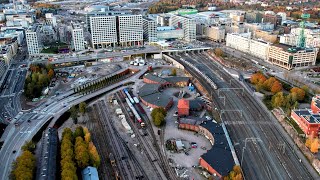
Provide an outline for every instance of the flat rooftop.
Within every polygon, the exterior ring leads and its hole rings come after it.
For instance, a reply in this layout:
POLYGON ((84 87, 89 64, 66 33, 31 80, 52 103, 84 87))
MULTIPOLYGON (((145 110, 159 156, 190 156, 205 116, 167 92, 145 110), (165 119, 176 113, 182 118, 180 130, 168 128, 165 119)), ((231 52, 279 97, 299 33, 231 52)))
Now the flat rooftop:
POLYGON ((307 109, 303 110, 298 109, 300 110, 292 110, 300 117, 302 117, 310 123, 316 123, 316 124, 320 123, 320 114, 314 114, 310 111, 312 110, 307 109))

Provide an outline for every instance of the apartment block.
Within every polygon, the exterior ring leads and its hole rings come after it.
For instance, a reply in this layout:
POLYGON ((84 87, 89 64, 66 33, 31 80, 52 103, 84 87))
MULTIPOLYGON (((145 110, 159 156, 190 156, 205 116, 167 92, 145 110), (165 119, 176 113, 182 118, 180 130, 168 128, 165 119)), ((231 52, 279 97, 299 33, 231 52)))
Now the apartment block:
POLYGON ((315 65, 317 56, 317 54, 319 50, 318 48, 305 48, 293 47, 286 45, 280 44, 276 44, 278 45, 274 45, 269 48, 268 56, 268 60, 267 61, 272 64, 276 65, 285 69, 289 70, 300 67, 304 67, 308 66, 315 65))
POLYGON ((281 25, 282 21, 282 17, 280 15, 266 14, 263 16, 263 22, 267 23, 268 22, 272 24, 274 24, 275 27, 281 25))
POLYGON ((26 32, 26 39, 28 51, 29 55, 32 55, 39 54, 42 48, 42 46, 40 44, 41 40, 40 39, 40 27, 36 25, 32 26, 34 27, 29 28, 26 32))
POLYGON ((90 17, 90 21, 92 46, 95 49, 101 48, 105 48, 109 46, 116 46, 118 34, 117 36, 117 27, 116 29, 117 24, 116 20, 116 16, 102 16, 100 17, 90 17))
POLYGON ((142 45, 143 43, 143 30, 142 19, 142 15, 123 15, 121 16, 117 16, 118 20, 118 37, 119 45, 122 46, 127 46, 142 45))
POLYGON ((78 24, 71 24, 72 30, 72 44, 71 42, 72 48, 76 51, 80 51, 85 49, 85 44, 83 32, 83 28, 78 24))

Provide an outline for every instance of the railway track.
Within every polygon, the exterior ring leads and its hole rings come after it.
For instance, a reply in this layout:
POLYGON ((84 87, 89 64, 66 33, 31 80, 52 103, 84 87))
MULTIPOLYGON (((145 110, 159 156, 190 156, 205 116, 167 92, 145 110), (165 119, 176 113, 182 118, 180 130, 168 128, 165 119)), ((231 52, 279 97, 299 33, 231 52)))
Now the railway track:
POLYGON ((98 118, 95 114, 94 115, 93 108, 89 108, 88 113, 90 121, 86 124, 92 135, 92 139, 100 155, 101 159, 101 164, 98 170, 99 172, 100 178, 103 180, 107 180, 114 176, 113 175, 108 168, 112 166, 111 165, 107 156, 110 153, 105 146, 108 142, 106 138, 102 138, 104 137, 104 131, 102 127, 100 125, 99 127, 98 118))
MULTIPOLYGON (((258 124, 254 125, 259 128, 253 128, 253 125, 249 126, 253 132, 256 131, 255 135, 260 137, 262 139, 270 153, 272 155, 278 159, 278 162, 283 169, 284 172, 288 175, 283 177, 283 173, 279 173, 277 168, 275 168, 275 172, 278 172, 278 174, 284 178, 297 179, 312 179, 312 177, 304 165, 298 164, 298 167, 292 162, 297 162, 300 160, 294 152, 293 147, 284 139, 286 139, 283 134, 276 125, 277 121, 273 124, 258 124), (301 172, 307 172, 303 174, 306 176, 302 176, 301 172), (264 136, 260 136, 261 133, 264 136), (283 154, 286 153, 286 155, 283 154)), ((232 104, 239 104, 237 108, 243 108, 246 112, 245 116, 251 116, 243 119, 251 119, 251 121, 256 121, 258 115, 258 119, 264 122, 268 122, 272 121, 272 116, 271 112, 266 112, 262 106, 249 94, 247 92, 243 93, 243 97, 239 92, 235 92, 230 94, 230 98, 225 99, 238 100, 238 102, 232 102, 232 104), (239 100, 242 104, 240 106, 239 100)), ((232 81, 231 86, 238 88, 244 88, 238 81, 232 81)), ((218 68, 216 68, 217 71, 218 69, 225 78, 233 78, 230 75, 218 68)), ((213 65, 211 61, 211 68, 213 65)))
POLYGON ((120 136, 111 122, 112 120, 110 116, 104 101, 99 101, 98 104, 93 104, 94 108, 100 117, 101 117, 98 125, 99 125, 100 128, 104 128, 103 135, 102 134, 103 139, 108 139, 108 142, 112 150, 114 157, 115 157, 118 170, 122 178, 120 179, 144 179, 148 179, 143 169, 139 163, 132 154, 124 141, 120 136))
MULTIPOLYGON (((244 145, 243 142, 244 138, 253 136, 258 137, 262 140, 263 144, 259 142, 255 143, 248 143, 246 149, 250 151, 251 155, 245 157, 243 166, 245 170, 244 174, 257 179, 313 179, 304 166, 302 167, 298 164, 298 168, 293 163, 298 161, 296 154, 291 152, 293 149, 276 126, 273 123, 265 124, 254 123, 258 117, 260 121, 265 121, 270 122, 269 114, 265 111, 263 109, 247 92, 241 93, 235 91, 233 92, 223 93, 225 100, 225 107, 221 101, 215 102, 219 109, 240 109, 245 113, 241 114, 233 112, 223 113, 223 118, 226 118, 230 121, 234 120, 245 121, 248 123, 231 127, 230 124, 228 129, 231 134, 233 141, 241 144, 236 148, 238 157, 241 157, 241 151, 244 145), (288 156, 283 155, 283 150, 277 144, 278 142, 282 142, 289 146, 288 156), (304 178, 301 174, 301 171, 305 176, 304 178), (266 167, 262 169, 261 167, 266 167)), ((189 60, 193 63, 201 63, 205 65, 200 68, 205 68, 205 66, 222 80, 226 81, 233 78, 224 71, 222 67, 215 64, 209 58, 204 55, 198 54, 199 57, 194 60, 189 60)), ((235 88, 244 88, 239 82, 230 80, 230 84, 225 82, 218 82, 216 81, 221 81, 217 78, 212 78, 218 84, 219 88, 226 88, 230 87, 235 88)), ((196 77, 198 73, 189 68, 185 68, 199 80, 206 89, 210 90, 210 88, 204 80, 200 77, 196 77)), ((218 94, 215 92, 212 93, 212 99, 219 99, 218 94)))
MULTIPOLYGON (((140 146, 144 152, 152 167, 153 168, 157 178, 160 179, 167 179, 166 175, 160 162, 158 162, 158 155, 154 150, 154 143, 149 140, 151 139, 147 140, 140 135, 137 125, 131 121, 131 119, 126 109, 127 109, 125 105, 120 99, 119 95, 117 93, 117 98, 120 106, 124 113, 124 114, 128 120, 127 122, 128 122, 135 134, 140 146)), ((149 135, 151 135, 150 131, 149 133, 148 131, 149 135)))

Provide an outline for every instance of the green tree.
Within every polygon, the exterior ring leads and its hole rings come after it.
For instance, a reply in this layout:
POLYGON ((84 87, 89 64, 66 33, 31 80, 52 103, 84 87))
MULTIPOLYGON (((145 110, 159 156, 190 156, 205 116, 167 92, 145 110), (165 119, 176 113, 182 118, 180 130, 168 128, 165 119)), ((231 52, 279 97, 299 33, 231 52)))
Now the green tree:
POLYGON ((87 104, 85 102, 81 102, 79 105, 79 112, 83 114, 87 111, 86 110, 87 104))
POLYGON ((158 127, 162 125, 163 124, 165 120, 165 116, 160 112, 158 112, 155 116, 154 120, 153 121, 156 127, 157 125, 158 127))
POLYGON ((177 70, 175 68, 171 70, 171 76, 176 76, 177 74, 177 70))
POLYGON ((75 138, 79 137, 79 136, 83 138, 84 137, 84 133, 83 128, 82 126, 78 126, 75 130, 74 135, 75 138))
POLYGON ((285 105, 285 98, 283 94, 283 92, 280 92, 276 93, 272 98, 272 102, 271 100, 272 104, 272 107, 275 108, 281 107, 285 105))
POLYGON ((74 124, 77 124, 78 118, 78 108, 77 110, 76 106, 72 106, 69 111, 70 112, 70 116, 73 120, 74 124))
POLYGON ((25 144, 20 148, 24 151, 28 151, 33 152, 34 151, 36 146, 34 142, 32 141, 29 141, 25 142, 25 144))

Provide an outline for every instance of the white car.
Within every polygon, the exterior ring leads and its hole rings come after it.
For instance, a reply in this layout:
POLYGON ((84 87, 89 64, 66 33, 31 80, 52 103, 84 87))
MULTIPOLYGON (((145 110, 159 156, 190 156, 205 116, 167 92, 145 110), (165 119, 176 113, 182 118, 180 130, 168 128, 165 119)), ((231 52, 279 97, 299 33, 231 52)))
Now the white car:
POLYGON ((134 65, 134 61, 130 61, 130 65, 134 65))

